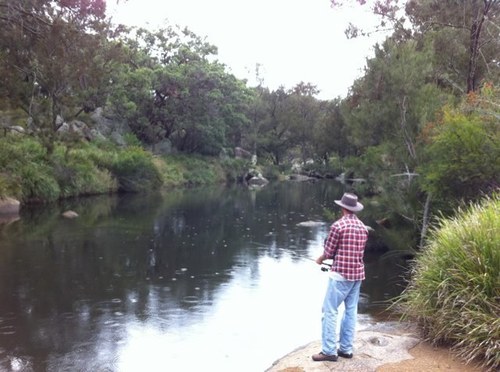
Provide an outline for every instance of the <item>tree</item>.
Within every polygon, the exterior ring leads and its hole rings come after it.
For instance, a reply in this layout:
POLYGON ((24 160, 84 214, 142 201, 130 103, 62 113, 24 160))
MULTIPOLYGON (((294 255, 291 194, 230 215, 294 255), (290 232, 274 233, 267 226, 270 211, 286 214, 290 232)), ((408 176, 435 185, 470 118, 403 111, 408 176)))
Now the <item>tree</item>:
POLYGON ((319 101, 313 97, 318 93, 317 87, 309 83, 300 82, 289 91, 289 95, 286 103, 288 114, 286 119, 289 123, 290 133, 294 145, 299 147, 301 157, 304 164, 308 158, 314 157, 313 150, 313 136, 319 120, 319 101))
POLYGON ((500 187, 500 129, 498 125, 498 119, 500 115, 499 104, 499 89, 487 84, 480 93, 470 93, 458 109, 444 108, 440 120, 429 123, 424 134, 428 143, 425 160, 419 169, 424 176, 424 189, 437 197, 441 202, 452 203, 457 200, 476 200, 484 195, 490 194, 500 187))
POLYGON ((290 123, 287 119, 288 112, 287 105, 288 94, 282 86, 276 90, 269 92, 263 96, 269 111, 264 122, 260 125, 260 129, 258 141, 258 152, 262 155, 267 155, 271 157, 272 161, 275 165, 280 165, 283 161, 288 149, 294 146, 293 139, 290 128, 290 123))
POLYGON ((317 156, 324 159, 328 159, 330 155, 336 154, 341 157, 345 157, 350 155, 354 155, 355 151, 352 145, 348 140, 346 130, 347 130, 346 125, 342 111, 342 102, 339 98, 335 100, 323 102, 320 103, 320 116, 318 120, 318 125, 315 126, 313 134, 313 141, 315 152, 317 156))
MULTIPOLYGON (((433 32, 442 34, 437 38, 436 52, 443 53, 443 49, 449 52, 448 56, 455 54, 455 57, 447 59, 447 63, 442 65, 447 74, 442 77, 453 80, 449 81, 456 87, 464 86, 464 92, 475 91, 486 77, 498 79, 500 72, 500 67, 498 63, 498 55, 500 51, 500 0, 476 0, 464 1, 446 0, 442 1, 426 0, 410 0, 403 2, 396 0, 377 0, 371 1, 357 0, 358 4, 363 5, 370 4, 373 13, 381 17, 380 27, 390 26, 394 31, 393 38, 404 40, 433 32), (407 28, 408 21, 412 24, 412 29, 407 28), (454 76, 461 79, 457 81, 453 81, 454 76)), ((347 31, 348 36, 354 37, 367 34, 357 26, 351 25, 347 31)), ((331 0, 332 7, 340 7, 346 4, 347 0, 331 0)))
POLYGON ((52 151, 57 132, 65 119, 72 119, 83 111, 91 111, 105 99, 108 75, 113 66, 113 60, 119 46, 109 42, 107 38, 112 35, 110 26, 105 20, 105 2, 101 0, 17 1, 0 0, 0 68, 3 86, 3 99, 9 102, 12 107, 20 107, 26 112, 32 131, 42 139, 49 153, 52 151))
POLYGON ((144 29, 137 29, 126 42, 132 62, 123 67, 117 79, 116 88, 112 98, 117 114, 126 119, 133 132, 145 143, 153 145, 165 139, 169 139, 179 151, 213 155, 219 153, 229 140, 238 143, 241 138, 241 129, 248 121, 244 114, 246 106, 250 99, 250 93, 245 84, 226 72, 223 64, 210 60, 217 51, 215 47, 209 44, 186 28, 169 27, 152 32, 144 29))
POLYGON ((375 47, 375 57, 367 61, 366 74, 355 82, 346 101, 346 111, 344 111, 350 142, 362 149, 371 146, 377 146, 387 142, 392 143, 398 150, 399 165, 402 169, 413 168, 418 162, 417 140, 423 126, 428 120, 432 120, 439 108, 449 100, 448 95, 438 89, 434 76, 434 67, 432 63, 432 50, 429 45, 420 45, 415 39, 402 42, 389 38, 382 45, 375 47))
MULTIPOLYGON (((457 65, 457 61, 447 60, 454 68, 464 72, 464 81, 467 93, 478 89, 481 82, 485 77, 499 76, 500 70, 497 59, 500 52, 499 32, 500 28, 500 0, 474 0, 459 2, 451 0, 441 1, 422 1, 412 0, 407 3, 406 10, 413 24, 418 32, 425 33, 433 31, 440 32, 453 31, 453 40, 459 40, 462 44, 460 49, 464 56, 464 66, 457 65)), ((446 47, 445 42, 438 45, 446 47)))

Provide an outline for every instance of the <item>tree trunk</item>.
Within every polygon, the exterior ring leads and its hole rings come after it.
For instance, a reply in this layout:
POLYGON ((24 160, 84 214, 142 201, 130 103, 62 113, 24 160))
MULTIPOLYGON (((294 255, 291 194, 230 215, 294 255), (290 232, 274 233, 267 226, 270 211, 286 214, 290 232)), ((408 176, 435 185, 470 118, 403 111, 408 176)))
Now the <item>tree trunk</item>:
POLYGON ((467 80, 467 93, 474 91, 478 88, 477 85, 478 81, 477 72, 477 63, 480 47, 480 39, 483 25, 487 15, 490 10, 499 0, 472 0, 472 16, 473 16, 470 33, 469 58, 467 80), (481 1, 484 5, 481 7, 480 3, 481 1))

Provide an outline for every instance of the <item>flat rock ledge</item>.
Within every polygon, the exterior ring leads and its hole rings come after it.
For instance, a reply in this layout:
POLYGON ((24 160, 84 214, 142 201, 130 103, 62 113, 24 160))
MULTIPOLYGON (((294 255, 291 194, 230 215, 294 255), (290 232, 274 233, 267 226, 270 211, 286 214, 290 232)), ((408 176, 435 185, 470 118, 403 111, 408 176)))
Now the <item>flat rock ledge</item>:
POLYGON ((421 341, 414 326, 409 324, 396 322, 381 322, 357 331, 355 344, 354 357, 350 359, 339 358, 337 362, 313 362, 311 356, 321 351, 321 340, 314 341, 293 351, 275 362, 266 372, 322 372, 339 371, 372 372, 382 365, 389 363, 394 363, 413 358, 408 351, 421 341))

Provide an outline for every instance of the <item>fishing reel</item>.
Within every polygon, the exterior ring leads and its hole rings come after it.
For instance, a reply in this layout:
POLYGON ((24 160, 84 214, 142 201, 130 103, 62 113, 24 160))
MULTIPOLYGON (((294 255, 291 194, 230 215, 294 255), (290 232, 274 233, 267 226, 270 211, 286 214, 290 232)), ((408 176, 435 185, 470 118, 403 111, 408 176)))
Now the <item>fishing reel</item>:
POLYGON ((330 260, 325 260, 325 261, 321 263, 321 271, 323 272, 327 272, 331 269, 333 264, 333 260, 329 259, 330 260))

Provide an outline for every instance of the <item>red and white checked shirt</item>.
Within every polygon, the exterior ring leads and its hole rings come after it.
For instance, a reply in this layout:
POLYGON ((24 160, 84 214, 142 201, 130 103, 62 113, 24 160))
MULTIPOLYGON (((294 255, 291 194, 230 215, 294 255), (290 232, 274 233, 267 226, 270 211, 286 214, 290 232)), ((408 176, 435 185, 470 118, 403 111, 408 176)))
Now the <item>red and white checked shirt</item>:
POLYGON ((354 214, 349 214, 344 216, 332 224, 329 234, 324 245, 324 254, 327 259, 335 258, 331 270, 340 274, 347 280, 351 281, 364 280, 365 276, 363 257, 365 247, 368 236, 368 232, 362 221, 354 214))

